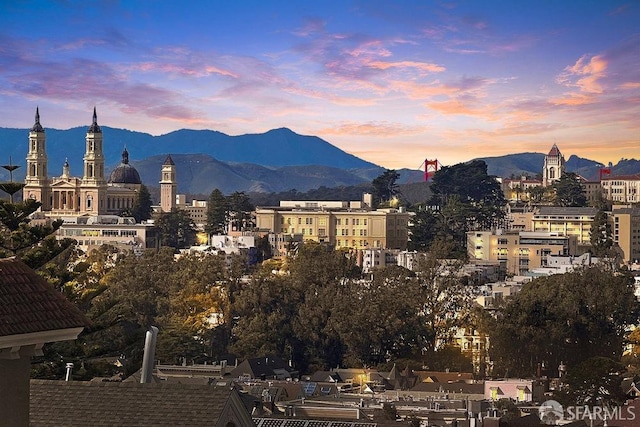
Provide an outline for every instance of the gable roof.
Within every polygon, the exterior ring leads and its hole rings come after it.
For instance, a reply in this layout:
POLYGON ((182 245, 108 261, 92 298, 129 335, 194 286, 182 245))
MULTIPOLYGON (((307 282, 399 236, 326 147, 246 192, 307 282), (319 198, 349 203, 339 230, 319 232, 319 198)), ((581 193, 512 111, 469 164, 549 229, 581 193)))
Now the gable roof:
POLYGON ((234 422, 236 426, 254 426, 252 420, 237 391, 229 387, 203 386, 187 384, 103 382, 32 380, 30 390, 30 425, 34 427, 61 426, 148 426, 226 426, 228 421, 234 422))
POLYGON ((288 364, 278 356, 270 355, 263 357, 253 358, 247 359, 241 363, 234 369, 230 373, 232 378, 237 378, 243 375, 248 375, 252 378, 263 379, 284 379, 297 375, 297 371, 288 366, 288 364))
POLYGON ((21 261, 15 258, 0 259, 0 348, 6 347, 2 343, 15 336, 50 331, 69 329, 75 329, 90 325, 89 321, 76 306, 66 299, 64 295, 56 290, 33 270, 21 261))

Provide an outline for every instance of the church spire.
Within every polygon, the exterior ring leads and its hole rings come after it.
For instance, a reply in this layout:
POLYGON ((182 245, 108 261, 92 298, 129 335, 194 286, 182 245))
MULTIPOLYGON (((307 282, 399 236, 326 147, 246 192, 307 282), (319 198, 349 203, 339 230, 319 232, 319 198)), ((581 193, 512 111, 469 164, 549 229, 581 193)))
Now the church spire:
POLYGON ((44 132, 44 130, 40 123, 39 107, 36 108, 35 123, 31 129, 32 132, 44 132))
POLYGON ((96 108, 94 105, 93 116, 93 120, 88 132, 95 133, 100 133, 102 132, 100 127, 97 122, 97 117, 96 108))

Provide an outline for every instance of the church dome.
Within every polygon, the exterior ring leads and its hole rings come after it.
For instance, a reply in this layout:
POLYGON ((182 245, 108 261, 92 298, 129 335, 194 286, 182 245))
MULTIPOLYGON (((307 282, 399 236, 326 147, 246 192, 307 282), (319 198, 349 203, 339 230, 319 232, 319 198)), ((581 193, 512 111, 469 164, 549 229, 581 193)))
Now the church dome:
POLYGON ((108 182, 111 184, 142 184, 138 171, 134 167, 129 164, 128 152, 125 148, 122 154, 122 160, 121 164, 112 171, 108 182))

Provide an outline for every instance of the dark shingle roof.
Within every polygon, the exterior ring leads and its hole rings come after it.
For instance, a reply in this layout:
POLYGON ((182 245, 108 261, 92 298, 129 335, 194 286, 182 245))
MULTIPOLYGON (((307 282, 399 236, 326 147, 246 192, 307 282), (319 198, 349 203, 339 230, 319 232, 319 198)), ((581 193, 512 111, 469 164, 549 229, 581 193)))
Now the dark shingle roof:
POLYGON ((0 337, 46 331, 75 328, 89 326, 89 321, 76 306, 70 302, 34 271, 21 261, 14 258, 0 259, 0 337))
POLYGON ((96 382, 32 380, 30 390, 30 426, 35 427, 62 426, 72 427, 79 426, 117 426, 121 427, 136 426, 215 426, 232 394, 237 392, 229 387, 203 386, 171 383, 145 384, 129 382, 96 382))

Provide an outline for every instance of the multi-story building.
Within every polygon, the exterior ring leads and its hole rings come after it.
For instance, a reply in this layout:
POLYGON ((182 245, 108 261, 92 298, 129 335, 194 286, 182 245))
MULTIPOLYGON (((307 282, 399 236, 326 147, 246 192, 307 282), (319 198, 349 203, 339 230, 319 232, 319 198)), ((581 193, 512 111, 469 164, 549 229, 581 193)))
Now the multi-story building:
POLYGON ((104 244, 110 245, 122 249, 134 251, 158 247, 159 243, 156 231, 152 223, 135 223, 135 219, 110 215, 97 215, 95 216, 80 216, 63 218, 63 223, 56 233, 56 238, 60 239, 69 238, 76 240, 78 248, 86 252, 98 248, 104 244))
POLYGON ((546 266, 549 255, 575 255, 577 250, 576 236, 570 236, 549 232, 517 232, 497 233, 493 231, 469 231, 467 235, 467 250, 471 260, 497 261, 506 273, 517 276, 523 275, 531 269, 546 266))
POLYGON ((361 202, 283 201, 279 207, 260 208, 256 209, 256 229, 276 235, 272 238, 277 241, 279 235, 300 235, 303 241, 311 241, 329 244, 338 249, 346 248, 351 249, 383 248, 405 250, 408 242, 408 225, 411 214, 401 209, 384 209, 372 210, 369 204, 361 202))
POLYGON ((534 214, 532 220, 532 226, 531 230, 535 232, 548 232, 566 236, 575 236, 579 245, 590 245, 590 237, 591 227, 598 209, 590 207, 540 207, 534 214))
POLYGON ((614 243, 618 245, 623 255, 623 260, 627 263, 636 263, 640 262, 640 208, 624 207, 618 207, 614 206, 613 210, 609 215, 609 219, 612 225, 612 238, 614 243))
POLYGON ((71 176, 69 163, 65 161, 62 167, 62 175, 58 177, 49 177, 45 130, 40 123, 39 109, 36 109, 35 123, 29 133, 28 153, 26 158, 27 169, 23 194, 24 200, 34 199, 42 203, 41 210, 47 217, 66 217, 73 216, 117 214, 134 206, 142 183, 136 169, 129 164, 127 149, 123 150, 121 164, 113 170, 108 180, 105 177, 102 130, 97 122, 97 115, 94 107, 92 123, 87 131, 82 178, 71 176))
POLYGON ((629 175, 611 176, 603 177, 601 181, 602 190, 605 198, 615 203, 620 203, 624 204, 629 203, 636 203, 640 202, 640 174, 633 175, 629 175))

